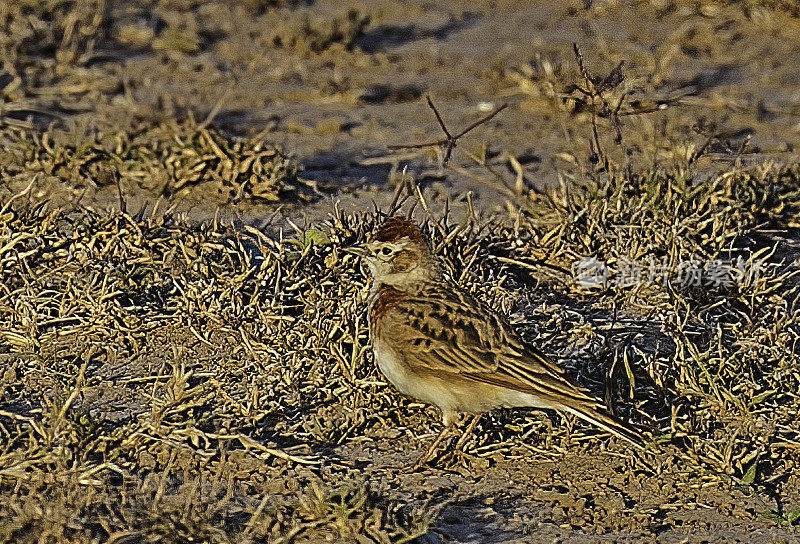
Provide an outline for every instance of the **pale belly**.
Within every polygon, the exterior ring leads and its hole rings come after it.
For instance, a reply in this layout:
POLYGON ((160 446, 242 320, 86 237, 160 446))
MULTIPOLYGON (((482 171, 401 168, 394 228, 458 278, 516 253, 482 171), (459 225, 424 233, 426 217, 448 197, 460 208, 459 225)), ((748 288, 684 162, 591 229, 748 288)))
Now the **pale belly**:
POLYGON ((453 374, 446 380, 429 375, 424 378, 409 370, 396 353, 380 342, 374 342, 374 356, 379 368, 386 378, 402 393, 426 403, 438 406, 444 412, 446 420, 451 412, 461 412, 482 413, 500 407, 515 407, 520 406, 545 408, 551 407, 533 395, 503 388, 469 379, 462 378, 457 374, 453 374))

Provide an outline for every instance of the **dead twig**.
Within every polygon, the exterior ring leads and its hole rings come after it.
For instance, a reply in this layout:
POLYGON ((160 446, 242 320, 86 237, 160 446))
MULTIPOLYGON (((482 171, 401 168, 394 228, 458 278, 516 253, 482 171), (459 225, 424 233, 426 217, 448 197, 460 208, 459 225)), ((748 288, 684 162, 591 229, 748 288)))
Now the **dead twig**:
POLYGON ((623 71, 624 61, 620 62, 609 74, 601 79, 592 77, 585 64, 583 56, 577 43, 573 42, 573 50, 580 73, 584 81, 584 87, 577 86, 573 89, 588 97, 591 114, 592 138, 590 144, 593 163, 600 162, 607 171, 609 167, 608 157, 600 141, 597 120, 597 116, 601 113, 609 118, 615 132, 615 143, 620 144, 622 140, 621 123, 619 119, 621 109, 626 99, 631 93, 623 93, 615 107, 610 106, 605 94, 616 89, 624 82, 625 78, 623 71))
POLYGON ((508 106, 506 102, 487 115, 479 120, 473 123, 456 135, 451 134, 446 125, 439 112, 431 100, 430 96, 426 96, 427 103, 433 111, 440 126, 446 136, 445 138, 429 142, 417 144, 401 144, 388 146, 389 149, 419 149, 429 147, 438 147, 444 150, 441 166, 447 165, 453 150, 457 144, 457 140, 481 125, 489 121, 508 106))

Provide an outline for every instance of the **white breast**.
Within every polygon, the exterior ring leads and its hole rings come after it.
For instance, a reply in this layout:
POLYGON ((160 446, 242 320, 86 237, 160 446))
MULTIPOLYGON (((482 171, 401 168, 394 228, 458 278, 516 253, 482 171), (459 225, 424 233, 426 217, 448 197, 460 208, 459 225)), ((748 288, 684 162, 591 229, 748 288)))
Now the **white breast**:
POLYGON ((381 371, 388 380, 403 393, 418 397, 411 391, 416 389, 419 385, 412 375, 406 371, 404 367, 400 362, 395 352, 376 339, 374 343, 373 351, 375 359, 381 371))
POLYGON ((400 356, 382 342, 376 339, 373 350, 375 358, 379 368, 386 378, 401 392, 429 404, 437 405, 444 410, 455 409, 458 403, 452 392, 436 379, 423 380, 418 376, 408 370, 405 364, 400 360, 400 356))

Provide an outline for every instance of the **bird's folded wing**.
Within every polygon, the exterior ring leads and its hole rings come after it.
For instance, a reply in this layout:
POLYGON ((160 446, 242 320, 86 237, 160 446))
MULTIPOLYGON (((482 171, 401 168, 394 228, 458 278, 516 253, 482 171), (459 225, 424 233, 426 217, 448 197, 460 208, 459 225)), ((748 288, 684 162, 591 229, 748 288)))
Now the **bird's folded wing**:
POLYGON ((576 401, 596 403, 582 388, 572 383, 566 375, 534 348, 525 344, 502 319, 469 300, 445 300, 419 297, 405 299, 384 316, 381 330, 409 366, 414 367, 416 371, 437 374, 458 374, 462 378, 475 380, 525 392, 546 398, 570 398, 576 401))

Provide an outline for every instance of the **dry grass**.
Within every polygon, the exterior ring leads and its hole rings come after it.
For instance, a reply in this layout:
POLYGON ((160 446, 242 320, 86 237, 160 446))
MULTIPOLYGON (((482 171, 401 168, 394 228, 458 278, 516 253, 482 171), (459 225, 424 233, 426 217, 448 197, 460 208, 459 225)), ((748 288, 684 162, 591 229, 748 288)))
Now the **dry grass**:
MULTIPOLYGON (((371 18, 355 9, 323 17, 305 10, 297 12, 278 0, 246 0, 227 2, 148 0, 68 0, 34 1, 22 0, 2 3, 0 13, 0 126, 43 129, 53 124, 85 136, 84 131, 101 130, 107 133, 122 129, 138 134, 165 119, 194 115, 208 121, 225 109, 237 91, 232 83, 220 97, 219 87, 231 79, 231 72, 253 67, 256 71, 273 68, 254 65, 253 50, 290 50, 285 54, 300 59, 333 50, 339 52, 351 50, 368 25, 371 18), (151 89, 154 78, 161 83, 173 77, 181 89, 176 96, 162 88, 151 89), (159 60, 144 69, 130 69, 131 60, 146 57, 159 60), (88 127, 76 119, 81 113, 103 111, 88 127), (206 96, 208 106, 197 108, 190 106, 195 96, 206 96), (142 104, 153 98, 153 104, 142 104)), ((252 73, 244 78, 257 79, 252 73)))
MULTIPOLYGON (((316 228, 291 234, 217 222, 197 224, 177 214, 124 211, 127 194, 174 198, 185 194, 213 203, 305 199, 315 192, 298 174, 296 162, 255 135, 236 139, 211 124, 219 106, 200 118, 165 107, 159 119, 135 115, 113 128, 74 124, 71 109, 127 100, 126 80, 111 68, 99 69, 107 44, 174 57, 202 52, 227 34, 238 17, 259 17, 281 2, 132 2, 110 19, 108 2, 6 2, 0 9, 0 51, 9 77, 2 77, 0 174, 6 181, 0 224, 0 542, 285 542, 346 541, 403 542, 428 533, 452 498, 425 479, 404 488, 398 474, 416 459, 414 449, 440 424, 436 413, 400 396, 383 382, 372 361, 364 312, 365 275, 359 263, 342 248, 363 241, 380 219, 373 214, 334 216, 316 228), (104 192, 122 211, 86 210, 81 205, 85 195, 104 192), (54 120, 71 130, 32 130, 54 120)), ((523 166, 509 157, 515 180, 494 171, 484 180, 508 194, 510 212, 489 218, 428 217, 426 227, 449 273, 466 288, 510 317, 522 335, 537 344, 623 415, 650 428, 656 444, 640 458, 571 419, 519 409, 487 415, 467 445, 471 465, 458 470, 446 453, 432 472, 446 480, 456 469, 473 484, 491 469, 517 468, 536 500, 561 510, 542 522, 599 532, 630 530, 650 535, 673 522, 672 512, 721 504, 720 495, 772 496, 776 507, 730 507, 748 526, 766 520, 796 527, 800 516, 800 404, 798 275, 800 166, 742 166, 740 149, 727 150, 724 166, 709 170, 709 144, 724 137, 670 133, 659 139, 637 125, 678 53, 725 60, 745 31, 750 38, 768 28, 795 29, 797 14, 791 1, 703 2, 649 2, 652 10, 697 18, 639 64, 653 64, 650 79, 628 80, 589 98, 574 88, 588 82, 565 63, 541 62, 525 71, 503 74, 529 96, 522 108, 542 107, 573 128, 596 128, 594 163, 580 144, 564 157, 571 179, 546 195, 527 191, 523 166), (691 262, 733 264, 726 285, 686 285, 683 264, 691 262), (590 289, 575 280, 574 264, 590 256, 609 265, 608 283, 590 289), (666 281, 620 282, 626 263, 645 263, 660 262, 666 281), (618 125, 602 98, 628 116, 618 125), (610 473, 606 485, 597 479, 604 468, 610 473)), ((293 49, 299 56, 353 46, 369 19, 355 11, 336 19, 296 17, 255 37, 259 46, 293 49)), ((522 508, 505 486, 484 490, 509 501, 508 517, 522 508)), ((591 10, 624 7, 625 2, 592 2, 591 10)))
POLYGON ((169 217, 138 222, 124 214, 69 214, 41 209, 3 213, 3 341, 2 432, 5 438, 0 464, 4 539, 15 541, 47 539, 88 541, 94 538, 244 541, 325 531, 372 534, 379 541, 389 541, 406 532, 425 531, 422 520, 400 511, 363 486, 335 493, 307 487, 315 475, 280 477, 290 466, 315 467, 322 461, 306 454, 321 445, 340 442, 378 424, 382 412, 367 393, 375 390, 352 377, 366 374, 358 346, 365 341, 361 318, 341 312, 329 289, 337 285, 344 300, 354 299, 354 283, 340 280, 354 273, 352 260, 331 261, 334 247, 272 242, 258 233, 237 233, 227 226, 195 227, 169 217), (354 408, 332 391, 351 392, 354 408))
MULTIPOLYGON (((438 423, 380 384, 369 355, 361 297, 365 279, 357 262, 340 248, 366 239, 375 217, 339 217, 294 239, 274 240, 258 231, 217 224, 194 226, 174 216, 136 219, 119 212, 67 212, 42 206, 20 206, 20 200, 2 211, 0 325, 5 370, 0 391, 0 428, 6 443, 0 456, 1 513, 6 540, 88 540, 95 538, 242 541, 318 534, 372 534, 375 541, 394 541, 401 535, 425 532, 436 508, 414 514, 359 484, 340 492, 325 491, 343 483, 325 470, 350 464, 335 455, 336 445, 384 436, 395 428, 424 432, 438 423)), ((476 222, 428 227, 453 276, 505 312, 515 312, 521 332, 553 354, 562 353, 567 368, 633 418, 651 425, 662 443, 648 461, 670 465, 689 477, 685 484, 765 486, 795 502, 798 440, 798 400, 796 241, 784 231, 799 202, 797 169, 736 172, 701 185, 658 173, 528 201, 527 206, 550 214, 518 217, 514 228, 476 222), (578 256, 595 256, 612 264, 654 256, 676 263, 690 258, 762 261, 761 275, 720 290, 685 288, 673 282, 587 290, 562 273, 578 256), (638 198, 625 191, 639 183, 638 198), (536 292, 527 288, 536 277, 540 282, 536 292)), ((536 414, 513 412, 491 417, 469 447, 490 462, 518 447, 522 435, 533 447, 559 448, 582 435, 578 429, 544 426, 536 414)))
POLYGON ((0 172, 9 181, 8 188, 20 190, 35 179, 33 190, 38 198, 68 200, 78 203, 85 197, 93 197, 107 188, 116 193, 118 188, 124 194, 144 194, 152 196, 201 195, 221 205, 245 200, 274 202, 282 198, 307 198, 315 193, 313 185, 297 177, 297 163, 278 150, 265 144, 259 134, 244 139, 228 137, 216 128, 195 121, 190 117, 182 121, 140 122, 125 130, 97 131, 92 139, 58 131, 34 132, 22 129, 8 128, 0 132, 3 149, 0 153, 0 172))

